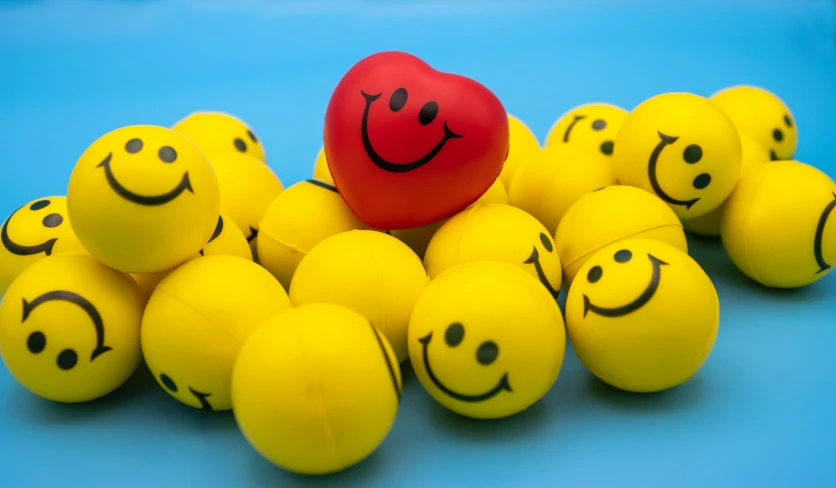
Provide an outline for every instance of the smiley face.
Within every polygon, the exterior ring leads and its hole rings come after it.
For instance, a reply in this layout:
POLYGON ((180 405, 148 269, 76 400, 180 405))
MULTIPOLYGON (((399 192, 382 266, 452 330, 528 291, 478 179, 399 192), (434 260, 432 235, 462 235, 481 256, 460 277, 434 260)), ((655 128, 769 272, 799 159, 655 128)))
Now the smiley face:
POLYGON ((532 216, 517 208, 500 204, 487 204, 469 208, 450 219, 435 232, 427 248, 424 258, 424 263, 429 275, 433 279, 448 269, 463 263, 481 261, 501 261, 515 266, 537 279, 554 298, 558 296, 562 278, 561 263, 553 241, 545 227, 532 216))
POLYGON ((579 359, 594 374, 607 383, 626 390, 641 392, 658 391, 678 385, 693 375, 708 357, 717 335, 719 319, 719 301, 711 281, 695 261, 682 251, 662 242, 644 239, 629 239, 604 247, 589 259, 571 285, 566 304, 567 329, 579 359))
POLYGON ((218 183, 211 166, 198 148, 183 136, 169 129, 153 126, 129 126, 110 132, 91 144, 77 162, 70 179, 67 202, 70 221, 80 241, 91 254, 108 266, 128 273, 151 273, 175 267, 199 251, 215 229, 220 208, 218 183))
POLYGON ((431 283, 415 307, 408 329, 409 355, 419 381, 435 400, 457 413, 476 418, 496 418, 512 415, 534 404, 547 392, 559 373, 565 348, 565 337, 562 317, 555 301, 539 282, 515 266, 495 261, 480 261, 459 265, 443 273, 431 283))
POLYGON ((613 161, 614 177, 624 185, 635 186, 652 192, 665 202, 683 219, 699 217, 719 207, 731 192, 739 178, 741 170, 741 143, 736 129, 727 116, 709 100, 696 95, 685 93, 667 93, 650 98, 633 110, 625 120, 617 137, 613 161))
POLYGON ((759 142, 769 153, 772 160, 789 160, 793 158, 797 145, 797 129, 794 118, 788 106, 774 94, 762 88, 744 85, 739 85, 722 90, 711 96, 710 100, 722 109, 740 131, 748 134, 759 142))
POLYGON ((576 107, 563 114, 554 124, 550 130, 546 140, 546 145, 570 144, 582 146, 598 152, 605 156, 609 156, 613 154, 616 135, 628 114, 626 110, 611 104, 601 103, 592 103, 576 107))
POLYGON ((262 162, 266 162, 265 151, 260 139, 251 128, 245 122, 230 114, 219 112, 196 112, 189 115, 172 126, 173 130, 185 136, 191 140, 206 154, 210 161, 221 159, 230 154, 240 154, 249 156, 262 162))
POLYGON ((85 401, 100 397, 119 386, 134 370, 140 359, 139 327, 145 300, 131 277, 108 268, 86 255, 72 255, 54 255, 37 262, 27 268, 9 288, 0 308, 0 348, 9 371, 21 384, 34 393, 49 399, 66 402, 85 401))
POLYGON ((0 230, 0 239, 2 243, 0 250, 0 295, 4 292, 13 279, 30 264, 52 254, 77 253, 86 252, 75 235, 67 219, 66 198, 58 196, 36 199, 17 209, 4 221, 0 230))

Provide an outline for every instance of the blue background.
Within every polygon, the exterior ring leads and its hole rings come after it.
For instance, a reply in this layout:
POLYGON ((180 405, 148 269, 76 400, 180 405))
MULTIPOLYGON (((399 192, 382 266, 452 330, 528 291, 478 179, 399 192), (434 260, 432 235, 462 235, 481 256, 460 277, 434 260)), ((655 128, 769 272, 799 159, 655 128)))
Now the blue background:
MULTIPOLYGON (((608 101, 630 109, 645 98, 664 91, 688 91, 706 95, 731 84, 752 83, 775 91, 791 106, 800 130, 798 158, 836 175, 836 4, 826 0, 661 2, 489 0, 367 1, 292 0, 24 1, 0 2, 0 216, 37 197, 64 193, 72 165, 88 144, 111 129, 137 123, 169 125, 193 110, 226 110, 250 122, 265 144, 270 164, 286 185, 308 177, 321 142, 322 118, 332 88, 351 64, 376 51, 394 49, 415 53, 439 69, 471 76, 494 90, 510 112, 526 121, 542 141, 552 122, 569 107, 589 101, 608 101)), ((382 447, 367 461, 339 475, 313 479, 290 475, 262 459, 246 444, 229 413, 204 414, 170 400, 142 367, 123 388, 102 400, 82 405, 56 405, 27 394, 0 366, 0 486, 433 486, 798 486, 836 486, 836 379, 836 295, 834 275, 800 291, 770 291, 748 281, 730 264, 717 241, 691 239, 691 252, 714 280, 722 301, 721 331, 712 356, 692 382, 662 394, 632 396, 594 381, 569 350, 562 373, 551 392, 528 412, 502 421, 480 422, 457 417, 431 402, 407 367, 402 407, 396 425, 382 447)))

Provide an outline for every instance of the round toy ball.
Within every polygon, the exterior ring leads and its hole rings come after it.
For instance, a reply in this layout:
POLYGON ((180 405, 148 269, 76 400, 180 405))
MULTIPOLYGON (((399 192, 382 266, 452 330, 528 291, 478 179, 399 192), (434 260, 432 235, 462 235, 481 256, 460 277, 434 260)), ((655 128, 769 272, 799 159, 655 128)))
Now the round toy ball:
MULTIPOLYGON (((435 223, 416 228, 390 231, 390 235, 397 238, 406 244, 423 260, 428 244, 435 233, 449 218, 435 223)), ((501 179, 497 179, 485 193, 472 205, 467 208, 471 208, 477 205, 490 204, 508 204, 507 192, 501 179)))
POLYGON ((444 272, 429 285, 417 304, 410 320, 408 339, 410 360, 419 381, 433 398, 448 409, 465 416, 485 419, 506 417, 525 410, 544 396, 558 377, 564 357, 566 343, 563 320, 557 303, 540 283, 515 266, 500 262, 481 261, 464 264, 444 272))
POLYGON ((316 180, 324 182, 333 186, 333 178, 332 178, 323 146, 320 150, 317 156, 314 169, 313 178, 316 180))
POLYGON ((607 156, 613 155, 615 138, 623 122, 628 115, 627 111, 617 106, 605 103, 591 103, 576 107, 561 115, 551 128, 546 140, 546 146, 565 144, 579 145, 607 156))
POLYGON ((767 287, 782 288, 795 288, 810 284, 829 274, 836 261, 836 183, 824 173, 814 167, 795 161, 781 161, 763 165, 741 181, 726 204, 721 233, 723 245, 734 263, 744 274, 767 287))
POLYGON ((563 265, 564 278, 566 285, 571 284, 579 270, 591 256, 604 246, 622 240, 633 238, 643 238, 662 241, 687 253, 687 242, 681 223, 674 212, 666 204, 649 192, 637 188, 624 186, 610 186, 584 196, 569 209, 558 227, 555 237, 557 251, 563 265))
POLYGON ((614 387, 633 392, 656 392, 677 386, 693 376, 708 358, 717 337, 719 322, 719 300, 712 282, 698 264, 683 251, 662 242, 643 239, 630 239, 606 246, 594 254, 580 270, 578 278, 572 284, 566 300, 566 320, 569 337, 579 359, 595 376, 614 387))
POLYGON ((273 314, 289 308, 290 303, 284 289, 268 272, 253 262, 234 256, 221 255, 195 259, 174 270, 159 283, 148 301, 142 321, 142 350, 145 360, 155 379, 169 395, 191 407, 206 410, 227 410, 231 408, 230 385, 233 364, 242 345, 256 327, 273 314))
POLYGON ((478 261, 501 261, 515 266, 539 280, 555 299, 560 289, 562 277, 561 263, 550 234, 544 226, 532 216, 517 208, 499 204, 489 204, 469 208, 450 219, 434 234, 423 260, 430 278, 434 279, 446 270, 461 264, 478 261))
POLYGON ((282 183, 269 167, 247 156, 230 154, 222 158, 217 158, 211 161, 217 175, 220 191, 221 209, 224 214, 228 215, 244 234, 253 251, 256 251, 256 239, 259 229, 259 224, 271 202, 283 191, 282 183))
POLYGON ((309 180, 293 185, 274 199, 267 209, 260 224, 261 232, 257 240, 257 252, 260 264, 272 273, 286 289, 289 289, 292 277, 300 261, 314 246, 324 239, 335 234, 355 229, 368 229, 350 210, 337 192, 336 188, 318 180, 309 180))
POLYGON ((235 364, 232 380, 234 415, 245 438, 262 456, 285 469, 302 474, 325 474, 343 470, 365 459, 383 442, 396 418, 402 387, 399 365, 391 347, 383 334, 358 313, 337 305, 322 303, 297 307, 274 316, 258 327, 243 347, 235 364))
POLYGON ((30 202, 14 211, 2 224, 2 248, 0 248, 0 298, 13 280, 29 265, 53 254, 82 254, 87 253, 73 231, 67 217, 66 198, 62 196, 52 196, 38 199, 30 202))
POLYGON ((204 246, 215 229, 220 209, 218 182, 209 163, 201 152, 189 139, 169 129, 153 126, 128 126, 113 131, 98 139, 85 150, 72 172, 69 182, 67 202, 69 220, 80 242, 91 255, 109 267, 128 273, 151 273, 172 268, 184 262, 204 246))
POLYGON ((246 123, 232 115, 219 112, 195 112, 175 124, 172 129, 184 135, 193 141, 213 162, 217 158, 232 154, 241 154, 249 156, 262 162, 266 161, 265 152, 260 140, 253 131, 246 123))
POLYGON ((740 132, 747 132, 767 150, 773 160, 787 160, 793 158, 797 145, 797 130, 793 116, 790 110, 784 102, 774 94, 764 89, 752 86, 740 85, 721 90, 710 97, 711 101, 721 108, 732 121, 740 132))
MULTIPOLYGON (((740 133, 741 140, 742 156, 741 178, 746 176, 770 160, 769 152, 754 139, 745 133, 740 133)), ((720 235, 722 217, 725 207, 724 203, 723 205, 703 216, 692 219, 683 220, 682 224, 685 229, 693 233, 709 237, 716 237, 720 235)))
POLYGON ((615 178, 622 184, 638 187, 654 193, 665 202, 683 219, 696 218, 718 208, 729 195, 738 181, 741 169, 741 148, 738 133, 731 121, 715 104, 703 97, 687 93, 667 93, 645 100, 629 114, 618 133, 612 162, 615 178))
POLYGON ((610 162, 606 156, 579 146, 564 144, 548 147, 542 150, 539 156, 524 166, 517 172, 514 180, 509 189, 509 203, 527 212, 539 220, 553 234, 561 219, 570 206, 585 194, 608 185, 615 183, 610 162))
POLYGON ((355 230, 334 235, 317 244, 301 261, 293 277, 289 293, 291 301, 297 306, 317 302, 335 303, 352 309, 362 314, 383 332, 391 344, 399 361, 407 359, 406 339, 409 317, 416 302, 430 281, 420 259, 404 244, 393 237, 383 233, 367 230, 355 230))
POLYGON ((510 132, 508 154, 499 177, 502 182, 506 187, 510 185, 517 170, 526 164, 538 154, 541 148, 539 141, 533 132, 524 122, 512 115, 508 114, 509 134, 510 132))
POLYGON ((45 399, 69 403, 90 401, 108 394, 124 383, 136 368, 141 358, 140 343, 140 325, 145 301, 137 286, 128 275, 109 268, 87 255, 52 255, 34 263, 24 270, 9 287, 0 306, 0 354, 10 374, 29 391, 45 399))

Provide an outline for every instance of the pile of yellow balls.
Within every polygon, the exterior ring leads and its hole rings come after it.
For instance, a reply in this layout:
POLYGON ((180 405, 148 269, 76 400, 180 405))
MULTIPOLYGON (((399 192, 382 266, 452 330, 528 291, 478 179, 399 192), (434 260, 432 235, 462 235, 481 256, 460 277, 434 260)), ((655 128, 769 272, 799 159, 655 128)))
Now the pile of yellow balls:
POLYGON ((719 299, 710 279, 688 252, 685 231, 721 238, 729 257, 745 275, 768 287, 790 288, 808 285, 828 274, 836 260, 836 183, 814 167, 792 160, 798 142, 794 117, 782 101, 763 89, 739 85, 706 97, 683 93, 658 94, 629 111, 604 103, 581 105, 559 117, 543 145, 521 121, 510 115, 510 152, 500 177, 478 201, 451 218, 421 228, 389 231, 369 228, 350 211, 331 180, 324 151, 317 157, 313 178, 285 188, 267 164, 263 144, 250 127, 231 115, 214 112, 193 113, 171 127, 129 126, 107 133, 85 149, 71 175, 66 196, 44 197, 25 204, 3 222, 0 255, 0 354, 11 375, 30 392, 56 402, 85 402, 107 395, 126 381, 143 358, 160 387, 181 403, 207 411, 232 410, 243 435, 261 455, 285 469, 308 475, 338 472, 366 458, 381 444, 395 421, 403 388, 400 365, 409 360, 422 387, 441 405, 468 418, 495 419, 519 413, 540 400, 553 386, 562 368, 567 334, 581 363, 602 381, 628 392, 655 392, 681 385, 698 371, 710 355, 719 329, 719 299))

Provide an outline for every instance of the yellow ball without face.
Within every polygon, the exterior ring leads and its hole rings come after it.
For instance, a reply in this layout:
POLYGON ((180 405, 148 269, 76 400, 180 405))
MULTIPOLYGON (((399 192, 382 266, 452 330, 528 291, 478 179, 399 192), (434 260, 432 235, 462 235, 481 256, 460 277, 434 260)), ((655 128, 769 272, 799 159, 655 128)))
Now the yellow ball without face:
POLYGON ((741 148, 738 133, 731 121, 715 104, 703 97, 686 93, 667 93, 650 98, 637 107, 628 115, 619 131, 612 160, 615 177, 621 184, 639 187, 654 193, 669 205, 683 219, 699 217, 719 207, 731 192, 739 178, 741 167, 741 148))
POLYGON ((0 297, 18 274, 31 264, 53 254, 82 254, 86 252, 73 231, 67 217, 66 198, 61 196, 52 196, 38 199, 30 202, 16 210, 2 223, 2 248, 0 248, 0 297))
MULTIPOLYGON (((741 179, 770 160, 770 156, 767 150, 751 137, 744 133, 740 133, 741 140, 742 156, 741 179)), ((720 236, 722 216, 725 208, 724 204, 716 209, 700 217, 684 220, 682 222, 683 227, 687 230, 700 235, 713 237, 720 236)))
POLYGON ((218 112, 195 112, 175 124, 172 129, 191 139, 214 163, 214 159, 230 154, 241 154, 249 156, 262 162, 266 161, 265 152, 260 140, 249 126, 241 120, 229 114, 218 112))
POLYGON ((544 396, 554 383, 560 371, 565 351, 565 336, 563 320, 557 303, 538 281, 516 267, 505 263, 484 261, 465 264, 450 269, 434 280, 421 297, 411 317, 408 338, 410 361, 421 384, 436 401, 456 413, 475 418, 498 418, 512 415, 528 408, 544 396))
POLYGON ((540 221, 550 233, 554 232, 563 216, 572 204, 584 195, 595 190, 615 183, 609 159, 598 152, 569 144, 547 147, 541 152, 539 157, 533 160, 518 171, 512 184, 509 189, 509 200, 510 204, 528 212, 540 221))
POLYGON ((197 147, 183 136, 169 129, 153 126, 128 126, 113 131, 96 140, 80 157, 70 177, 67 200, 69 220, 81 243, 92 256, 112 268, 129 273, 151 273, 171 268, 184 262, 204 246, 214 230, 220 209, 218 183, 211 166, 197 147))
POLYGON ((333 179, 331 175, 326 156, 325 151, 323 146, 318 153, 316 158, 313 176, 314 179, 333 185, 333 179))
POLYGON ((399 361, 407 359, 406 338, 409 318, 417 300, 430 281, 420 259, 404 244, 391 236, 371 230, 355 230, 334 235, 317 244, 301 261, 293 277, 289 293, 292 303, 297 306, 318 302, 335 303, 352 309, 362 314, 385 334, 392 346, 399 361))
POLYGON ((569 209, 557 230, 555 238, 557 251, 563 265, 564 279, 567 285, 571 284, 579 270, 589 258, 604 246, 621 240, 633 238, 643 238, 662 241, 687 253, 687 243, 681 223, 673 211, 653 194, 637 188, 615 185, 593 192, 583 197, 569 209))
POLYGON ((519 119, 509 114, 508 116, 510 136, 509 139, 509 149, 508 154, 499 178, 500 178, 506 187, 510 185, 517 170, 524 165, 538 154, 541 148, 538 140, 533 132, 519 119))
POLYGON ((450 219, 436 232, 429 245, 423 262, 432 280, 451 267, 470 262, 483 261, 499 261, 513 265, 539 280, 552 296, 557 297, 561 285, 562 275, 561 263, 550 234, 539 221, 520 209, 506 205, 490 204, 466 209, 450 219))
POLYGON ((797 130, 793 116, 789 109, 782 100, 772 93, 764 89, 756 87, 742 85, 728 88, 714 94, 709 98, 724 111, 740 131, 748 133, 765 148, 773 160, 785 160, 793 158, 797 145, 797 130))
POLYGON ((274 316, 258 327, 243 347, 234 368, 232 387, 235 417, 244 436, 261 455, 285 469, 302 474, 325 474, 340 471, 362 461, 381 444, 394 423, 399 405, 402 386, 399 366, 392 349, 383 334, 357 312, 332 304, 320 303, 298 307, 274 316))
POLYGON ((268 272, 253 262, 234 256, 219 255, 205 257, 188 262, 172 272, 159 283, 148 301, 142 321, 142 350, 147 365, 162 388, 179 401, 195 408, 207 410, 227 410, 231 408, 230 385, 233 364, 242 344, 258 325, 272 315, 290 307, 290 303, 283 288, 268 272))
POLYGON ((229 216, 244 234, 251 247, 254 251, 259 228, 259 224, 271 202, 283 191, 282 183, 269 167, 247 156, 230 154, 224 157, 214 159, 212 163, 217 175, 220 190, 221 210, 224 214, 229 216))
POLYGON ((270 271, 287 290, 290 285, 291 279, 300 261, 314 246, 324 239, 335 234, 355 229, 369 229, 349 209, 335 187, 317 180, 309 180, 295 184, 279 195, 268 207, 260 224, 261 231, 257 240, 258 253, 260 264, 270 271))
POLYGON ((29 391, 46 399, 62 402, 84 402, 104 396, 117 388, 129 378, 141 359, 140 342, 140 324, 145 301, 134 281, 127 275, 104 266, 88 255, 52 255, 35 263, 21 273, 8 289, 0 307, 0 354, 11 375, 29 391))
POLYGON ((603 103, 591 103, 576 107, 563 114, 554 124, 550 130, 546 140, 546 146, 565 144, 579 145, 593 151, 597 151, 606 156, 612 156, 616 136, 624 120, 629 115, 627 111, 614 105, 603 103))
POLYGON ((716 339, 719 323, 719 303, 717 294, 710 279, 694 260, 680 250, 661 242, 643 239, 630 239, 606 246, 594 255, 581 269, 578 277, 572 284, 566 301, 566 320, 569 336, 578 358, 596 377, 615 387, 632 392, 656 392, 679 385, 695 374, 709 356, 716 339))
POLYGON ((732 260, 744 274, 768 287, 793 288, 808 285, 829 274, 836 262, 836 183, 824 173, 814 167, 794 161, 780 161, 766 164, 742 180, 726 204, 721 234, 723 245, 732 260))

